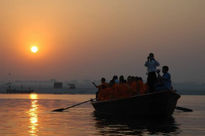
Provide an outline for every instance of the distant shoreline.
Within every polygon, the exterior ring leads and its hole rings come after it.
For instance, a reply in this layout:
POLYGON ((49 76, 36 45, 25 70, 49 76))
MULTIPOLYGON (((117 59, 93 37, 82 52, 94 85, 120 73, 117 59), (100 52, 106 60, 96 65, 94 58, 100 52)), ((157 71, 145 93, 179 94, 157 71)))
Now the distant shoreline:
MULTIPOLYGON (((78 95, 80 94, 85 95, 89 95, 93 94, 94 95, 96 91, 92 90, 93 91, 86 91, 82 92, 81 90, 81 92, 75 91, 77 92, 72 91, 74 92, 37 92, 39 91, 33 93, 42 94, 54 94, 59 95, 63 94, 62 95, 66 94, 71 95, 78 95)), ((181 95, 205 95, 205 90, 199 90, 193 91, 187 90, 188 91, 179 90, 181 91, 177 90, 177 92, 181 95)), ((0 94, 30 94, 28 93, 12 93, 0 92, 0 94)))

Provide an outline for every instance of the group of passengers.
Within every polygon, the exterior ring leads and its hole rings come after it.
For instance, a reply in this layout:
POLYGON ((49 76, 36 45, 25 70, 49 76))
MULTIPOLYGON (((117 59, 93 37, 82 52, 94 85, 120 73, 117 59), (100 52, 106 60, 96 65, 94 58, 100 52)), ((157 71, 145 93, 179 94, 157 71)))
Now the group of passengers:
POLYGON ((96 96, 97 100, 106 100, 122 98, 130 97, 139 94, 144 94, 148 89, 146 84, 144 84, 141 77, 128 76, 127 80, 124 79, 124 76, 120 76, 118 79, 118 76, 114 75, 112 80, 108 83, 107 83, 105 78, 101 78, 101 84, 97 86, 93 81, 93 83, 96 87, 97 89, 98 87, 98 93, 97 91, 96 96))
POLYGON ((171 81, 171 76, 168 72, 169 70, 168 66, 164 66, 162 67, 162 71, 163 75, 161 77, 160 72, 161 71, 156 69, 160 64, 155 60, 154 55, 153 53, 150 53, 145 64, 146 67, 148 72, 147 83, 144 83, 141 77, 129 76, 128 76, 126 81, 123 75, 119 77, 115 75, 109 83, 107 83, 105 78, 101 78, 101 84, 97 86, 93 81, 93 83, 98 89, 96 96, 97 100, 101 101, 102 100, 106 100, 124 98, 130 97, 135 95, 148 93, 156 91, 169 90, 173 89, 172 88, 171 81))

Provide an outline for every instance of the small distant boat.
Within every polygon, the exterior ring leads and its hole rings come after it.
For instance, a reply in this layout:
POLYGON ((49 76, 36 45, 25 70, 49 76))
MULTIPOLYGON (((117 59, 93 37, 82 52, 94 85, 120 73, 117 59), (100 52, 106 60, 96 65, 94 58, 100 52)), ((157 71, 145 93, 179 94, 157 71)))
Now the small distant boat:
POLYGON ((19 89, 8 89, 7 88, 6 93, 14 93, 27 94, 35 92, 33 91, 35 90, 27 89, 29 90, 19 89))
POLYGON ((120 99, 111 100, 103 101, 92 101, 92 104, 95 109, 96 113, 102 114, 105 115, 114 115, 133 116, 163 116, 167 117, 172 115, 175 109, 177 102, 180 97, 181 96, 175 92, 177 91, 172 91, 168 90, 170 91, 163 91, 151 93, 149 93, 141 95, 137 95, 132 97, 120 99))
POLYGON ((57 89, 62 89, 63 87, 63 83, 61 82, 54 82, 54 88, 57 89))
POLYGON ((13 93, 17 94, 18 93, 23 94, 23 93, 27 94, 32 93, 35 91, 30 88, 26 88, 28 89, 23 88, 23 85, 21 85, 21 87, 17 89, 14 85, 12 88, 12 82, 9 82, 5 84, 8 86, 6 90, 6 93, 13 93))
POLYGON ((76 89, 76 88, 75 84, 68 83, 69 89, 76 89))

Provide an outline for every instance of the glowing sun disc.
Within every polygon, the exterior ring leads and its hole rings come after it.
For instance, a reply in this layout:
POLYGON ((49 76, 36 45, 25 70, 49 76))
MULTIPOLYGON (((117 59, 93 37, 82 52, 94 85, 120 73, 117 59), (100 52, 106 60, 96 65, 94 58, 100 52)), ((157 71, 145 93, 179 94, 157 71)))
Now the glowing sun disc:
POLYGON ((31 49, 32 54, 33 53, 37 53, 38 51, 39 50, 37 46, 32 46, 31 49))
POLYGON ((31 94, 30 95, 30 99, 38 99, 38 95, 33 93, 31 94))

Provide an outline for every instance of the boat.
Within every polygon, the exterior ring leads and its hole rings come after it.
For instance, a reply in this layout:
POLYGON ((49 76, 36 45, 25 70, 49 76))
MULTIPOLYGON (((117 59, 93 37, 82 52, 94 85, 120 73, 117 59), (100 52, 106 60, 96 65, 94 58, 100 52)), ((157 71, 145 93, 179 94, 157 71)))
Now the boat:
POLYGON ((67 85, 69 86, 69 89, 76 89, 76 88, 75 84, 68 83, 67 85))
POLYGON ((25 94, 34 93, 34 90, 30 89, 26 90, 27 89, 8 89, 7 88, 6 93, 16 93, 25 94))
POLYGON ((10 94, 14 94, 12 93, 17 94, 25 94, 34 93, 34 90, 30 89, 32 88, 24 89, 22 85, 21 88, 16 89, 18 88, 15 87, 13 86, 12 88, 12 84, 13 83, 9 82, 5 85, 9 85, 8 86, 6 90, 6 93, 10 94))
POLYGON ((164 90, 166 91, 162 91, 133 96, 128 98, 117 99, 102 101, 96 101, 96 100, 91 102, 97 114, 106 115, 114 115, 133 116, 163 116, 167 117, 172 115, 175 109, 177 102, 180 97, 181 96, 175 92, 177 91, 164 90))

